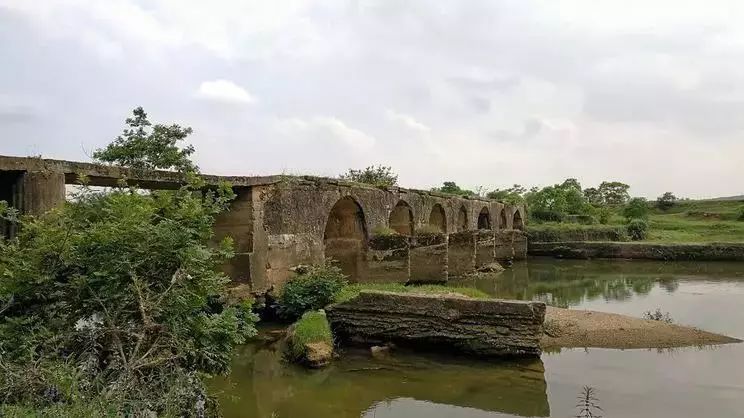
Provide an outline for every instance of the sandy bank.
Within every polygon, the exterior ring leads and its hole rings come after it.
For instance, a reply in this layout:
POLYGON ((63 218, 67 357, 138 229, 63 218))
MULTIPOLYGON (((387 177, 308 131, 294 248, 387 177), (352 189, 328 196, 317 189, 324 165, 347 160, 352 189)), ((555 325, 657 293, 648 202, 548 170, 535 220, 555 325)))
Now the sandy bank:
POLYGON ((722 335, 703 331, 695 328, 636 318, 617 314, 547 307, 545 322, 546 333, 541 342, 543 349, 582 347, 627 349, 640 348, 664 348, 707 345, 740 342, 740 340, 722 335))

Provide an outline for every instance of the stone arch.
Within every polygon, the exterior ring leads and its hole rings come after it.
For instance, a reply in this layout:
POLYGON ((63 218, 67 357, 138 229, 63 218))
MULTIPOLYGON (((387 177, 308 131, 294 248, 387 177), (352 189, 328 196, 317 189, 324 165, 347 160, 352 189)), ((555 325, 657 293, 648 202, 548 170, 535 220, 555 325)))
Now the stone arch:
POLYGON ((429 218, 429 224, 438 229, 442 233, 447 233, 447 228, 446 215, 444 209, 439 203, 433 205, 429 218))
POLYGON ((498 226, 500 230, 503 230, 507 228, 507 221, 506 212, 505 208, 501 208, 499 218, 499 226, 498 226))
POLYGON ((490 213, 488 207, 484 206, 479 213, 477 222, 477 226, 479 230, 485 229, 486 230, 490 230, 491 226, 490 213))
POLYGON ((408 203, 403 200, 399 200, 398 202, 391 212, 389 218, 389 227, 402 235, 408 236, 413 235, 414 229, 414 218, 412 209, 408 203))
POLYGON ((330 211, 326 224, 324 235, 324 250, 326 259, 332 259, 337 261, 343 273, 349 276, 351 280, 362 280, 365 276, 367 240, 368 237, 364 213, 361 206, 353 197, 345 196, 338 200, 330 211))
POLYGON ((524 229, 524 225, 522 216, 519 209, 517 209, 514 214, 513 217, 513 229, 522 230, 524 229))
POLYGON ((460 207, 458 213, 456 227, 456 232, 460 232, 468 230, 468 216, 467 211, 464 205, 460 207))

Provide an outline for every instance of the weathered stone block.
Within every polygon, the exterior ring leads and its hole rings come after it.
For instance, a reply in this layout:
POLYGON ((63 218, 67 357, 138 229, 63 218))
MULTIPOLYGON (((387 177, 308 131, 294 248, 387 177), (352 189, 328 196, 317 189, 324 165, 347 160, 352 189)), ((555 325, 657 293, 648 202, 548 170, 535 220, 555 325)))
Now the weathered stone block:
POLYGON ((476 241, 475 254, 475 266, 476 270, 491 264, 495 261, 495 241, 494 232, 489 230, 482 230, 477 232, 475 237, 476 241))
POLYGON ((421 234, 415 236, 411 239, 410 254, 410 272, 409 281, 413 282, 424 283, 426 282, 435 283, 447 282, 447 263, 448 257, 447 240, 447 236, 442 234, 421 234))
POLYGON ((448 238, 448 259, 447 263, 448 269, 448 277, 455 278, 462 277, 471 274, 475 271, 476 253, 476 238, 477 232, 473 231, 465 231, 456 233, 450 234, 448 238))
POLYGON ((409 274, 409 242, 408 237, 401 235, 387 235, 385 236, 376 236, 370 239, 367 257, 368 263, 368 281, 395 281, 404 283, 408 280, 409 274))
POLYGON ((447 351, 453 350, 485 357, 500 356, 537 356, 541 354, 540 341, 545 313, 545 304, 541 302, 510 301, 491 299, 475 299, 451 295, 433 295, 364 291, 354 299, 330 306, 326 311, 334 336, 344 343, 382 344, 391 342, 430 350, 447 351))
POLYGON ((524 232, 517 230, 505 230, 495 232, 495 258, 500 261, 507 260, 522 260, 526 258, 527 254, 527 237, 524 232))

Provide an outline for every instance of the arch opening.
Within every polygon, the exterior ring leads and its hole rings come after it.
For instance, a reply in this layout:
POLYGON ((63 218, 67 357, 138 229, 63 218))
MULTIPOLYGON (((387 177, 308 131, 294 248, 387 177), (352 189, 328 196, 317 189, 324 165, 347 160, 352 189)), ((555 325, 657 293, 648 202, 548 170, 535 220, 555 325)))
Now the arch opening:
POLYGON ((522 230, 524 229, 523 219, 519 210, 518 210, 514 212, 513 221, 513 229, 522 230))
POLYGON ((491 228, 490 214, 488 209, 487 207, 483 207, 478 216, 478 222, 477 222, 479 231, 480 230, 490 230, 491 228))
POLYGON ((337 261, 343 273, 347 275, 353 282, 364 279, 367 239, 367 234, 365 218, 362 208, 352 197, 347 196, 338 200, 331 210, 329 214, 324 233, 324 247, 326 259, 332 259, 337 261))
POLYGON ((413 234, 414 230, 413 211, 407 202, 400 200, 396 205, 390 214, 389 221, 389 226, 399 234, 409 236, 413 234))
POLYGON ((440 204, 434 204, 431 211, 429 218, 429 224, 438 229, 440 233, 446 233, 447 230, 446 225, 446 217, 445 212, 443 208, 440 204))
POLYGON ((467 231, 468 227, 468 219, 466 207, 462 206, 458 212, 457 224, 457 232, 467 231))

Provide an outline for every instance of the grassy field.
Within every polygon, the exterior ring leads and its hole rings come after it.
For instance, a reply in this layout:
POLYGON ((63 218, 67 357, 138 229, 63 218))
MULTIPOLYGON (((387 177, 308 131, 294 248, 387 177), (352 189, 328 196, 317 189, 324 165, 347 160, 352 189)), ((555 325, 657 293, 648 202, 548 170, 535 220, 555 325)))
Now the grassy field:
POLYGON ((739 220, 744 206, 744 201, 728 201, 699 200, 695 201, 681 201, 669 210, 665 211, 654 208, 649 218, 650 227, 648 241, 689 243, 698 242, 744 242, 744 220, 739 220))
MULTIPOLYGON (((744 220, 741 215, 744 210, 744 200, 691 200, 677 202, 673 207, 665 211, 652 207, 649 217, 649 231, 647 241, 654 242, 681 243, 744 242, 744 220)), ((581 225, 573 223, 531 223, 528 227, 528 231, 535 241, 614 241, 612 228, 622 231, 625 227, 625 220, 621 215, 621 208, 612 216, 608 225, 581 225)))

